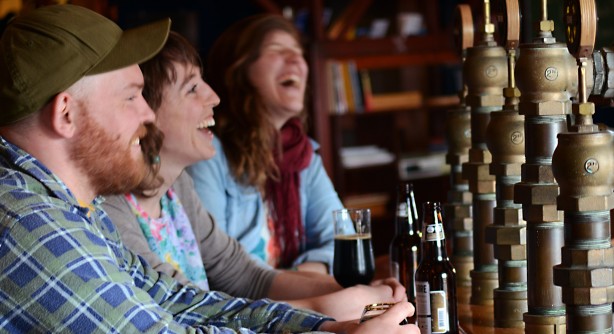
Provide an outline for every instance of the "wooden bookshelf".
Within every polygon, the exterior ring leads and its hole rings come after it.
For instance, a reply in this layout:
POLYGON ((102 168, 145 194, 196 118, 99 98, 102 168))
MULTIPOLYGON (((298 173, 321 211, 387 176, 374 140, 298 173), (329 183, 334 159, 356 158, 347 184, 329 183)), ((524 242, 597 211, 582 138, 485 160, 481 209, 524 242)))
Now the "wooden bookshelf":
MULTIPOLYGON (((327 35, 325 31, 315 35, 309 46, 309 57, 311 72, 313 134, 321 146, 320 152, 326 168, 342 198, 364 196, 369 193, 377 194, 388 192, 393 201, 395 184, 399 181, 396 163, 368 167, 362 170, 348 169, 343 166, 339 155, 340 149, 348 144, 347 133, 354 132, 351 144, 360 145, 374 144, 386 148, 397 156, 409 152, 424 152, 429 150, 431 140, 429 130, 433 128, 429 123, 433 119, 440 121, 444 118, 434 115, 445 113, 446 108, 454 106, 458 99, 453 97, 434 99, 428 93, 428 81, 421 84, 422 91, 417 91, 413 98, 414 103, 404 107, 398 107, 399 95, 408 97, 412 94, 405 91, 382 94, 382 106, 376 112, 346 113, 339 115, 330 106, 326 68, 327 60, 353 61, 358 70, 400 70, 411 68, 423 69, 445 65, 452 66, 460 64, 460 59, 454 49, 451 26, 444 27, 437 21, 441 8, 438 2, 400 1, 423 14, 427 34, 403 37, 391 35, 374 39, 367 38, 347 39, 343 38, 350 26, 358 20, 357 12, 346 14, 346 20, 353 21, 346 24, 345 31, 327 35), (362 190, 356 184, 356 180, 363 178, 362 190)), ((370 1, 350 1, 351 5, 367 12, 374 3, 370 1)), ((314 8, 324 8, 322 1, 314 1, 314 8)), ((440 197, 439 193, 431 197, 440 197)))

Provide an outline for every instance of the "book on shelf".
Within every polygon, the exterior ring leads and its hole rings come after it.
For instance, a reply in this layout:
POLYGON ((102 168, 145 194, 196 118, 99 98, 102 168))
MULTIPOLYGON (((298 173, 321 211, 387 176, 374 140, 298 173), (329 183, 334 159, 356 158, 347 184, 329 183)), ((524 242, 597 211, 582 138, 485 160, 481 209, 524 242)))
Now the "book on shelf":
POLYGON ((364 111, 368 111, 372 110, 372 89, 370 77, 368 70, 359 70, 359 82, 361 89, 363 99, 364 111))
POLYGON ((355 61, 349 61, 344 63, 344 66, 347 70, 347 75, 351 92, 352 92, 351 97, 353 100, 354 112, 362 112, 365 110, 364 101, 364 95, 362 86, 361 82, 361 74, 358 72, 355 61))
POLYGON ((345 99, 347 106, 348 111, 352 112, 356 112, 356 104, 354 96, 358 93, 354 91, 355 87, 352 85, 352 81, 351 77, 354 73, 350 73, 350 69, 349 62, 340 62, 341 75, 342 79, 343 86, 343 90, 345 94, 345 99))
POLYGON ((326 63, 328 89, 329 105, 331 113, 343 114, 349 111, 344 80, 340 62, 333 60, 328 60, 326 63))
POLYGON ((327 91, 330 113, 337 114, 368 112, 373 112, 419 108, 424 105, 424 99, 422 93, 417 90, 410 90, 394 92, 382 92, 374 93, 369 71, 365 69, 358 69, 355 62, 351 60, 344 61, 329 59, 326 64, 326 75, 328 84, 327 91))
POLYGON ((328 83, 328 91, 327 95, 329 99, 330 112, 334 114, 344 114, 348 112, 360 112, 364 111, 364 105, 362 89, 360 81, 360 76, 353 61, 348 61, 328 60, 326 64, 326 75, 328 83))
POLYGON ((328 60, 325 64, 326 86, 328 107, 331 113, 344 113, 345 109, 340 100, 339 93, 340 88, 338 87, 339 83, 337 79, 338 75, 334 72, 338 71, 337 64, 333 61, 328 60))

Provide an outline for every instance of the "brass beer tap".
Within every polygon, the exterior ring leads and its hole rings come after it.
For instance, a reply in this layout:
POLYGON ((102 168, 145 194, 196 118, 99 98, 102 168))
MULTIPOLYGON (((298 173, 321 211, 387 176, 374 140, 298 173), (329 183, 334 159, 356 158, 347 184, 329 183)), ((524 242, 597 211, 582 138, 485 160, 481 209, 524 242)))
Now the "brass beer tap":
POLYGON ((463 164, 462 171, 462 176, 469 181, 469 189, 472 193, 473 235, 473 250, 474 268, 470 273, 472 283, 471 298, 471 304, 488 305, 493 305, 493 291, 498 285, 498 272, 497 261, 494 256, 493 245, 486 242, 486 228, 493 224, 493 210, 496 200, 495 177, 489 173, 489 165, 493 159, 486 143, 486 129, 490 120, 491 112, 500 111, 504 103, 503 91, 508 81, 506 53, 505 49, 497 45, 493 37, 494 26, 490 21, 490 1, 484 0, 484 23, 482 41, 475 46, 467 49, 467 56, 463 68, 463 72, 468 90, 466 101, 471 110, 471 147, 469 151, 469 161, 463 164))

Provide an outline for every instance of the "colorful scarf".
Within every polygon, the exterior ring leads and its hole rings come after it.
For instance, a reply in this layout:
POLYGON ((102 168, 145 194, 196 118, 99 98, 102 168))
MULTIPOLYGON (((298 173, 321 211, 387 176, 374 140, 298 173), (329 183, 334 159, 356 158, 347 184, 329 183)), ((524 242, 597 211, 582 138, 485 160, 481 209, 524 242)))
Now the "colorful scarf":
POLYGON ((274 152, 275 160, 280 172, 280 179, 276 181, 269 178, 267 182, 267 198, 269 199, 271 216, 274 222, 274 236, 281 249, 281 267, 290 267, 305 244, 304 229, 301 217, 300 196, 299 192, 300 182, 300 177, 299 173, 309 165, 313 154, 313 149, 308 137, 304 132, 299 119, 293 118, 282 127, 281 132, 282 152, 274 152))

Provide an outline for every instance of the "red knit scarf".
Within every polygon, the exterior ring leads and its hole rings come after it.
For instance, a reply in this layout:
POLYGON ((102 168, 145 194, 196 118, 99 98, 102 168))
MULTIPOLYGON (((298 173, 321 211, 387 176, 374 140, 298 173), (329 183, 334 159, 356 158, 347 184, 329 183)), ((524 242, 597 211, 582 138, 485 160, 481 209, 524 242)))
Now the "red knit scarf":
POLYGON ((270 206, 271 216, 274 222, 275 238, 281 249, 280 267, 289 267, 299 254, 300 249, 304 244, 304 230, 301 217, 300 197, 299 193, 300 181, 299 173, 309 165, 313 154, 313 148, 307 136, 304 132, 299 119, 293 118, 286 123, 281 129, 282 153, 274 152, 275 160, 280 172, 280 179, 276 181, 268 178, 266 188, 270 206))

